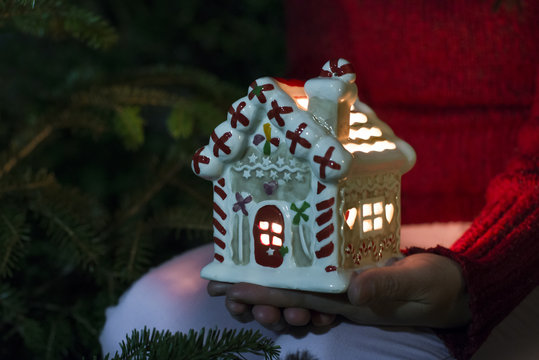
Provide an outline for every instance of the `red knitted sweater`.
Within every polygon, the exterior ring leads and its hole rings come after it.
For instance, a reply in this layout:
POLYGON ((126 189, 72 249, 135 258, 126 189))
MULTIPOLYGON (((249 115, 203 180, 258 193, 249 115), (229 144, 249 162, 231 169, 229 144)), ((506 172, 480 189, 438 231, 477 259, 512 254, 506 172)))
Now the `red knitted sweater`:
POLYGON ((470 358, 492 330, 539 282, 539 90, 539 29, 539 1, 482 1, 458 0, 448 1, 356 0, 310 1, 288 0, 287 5, 289 72, 292 77, 306 78, 315 73, 327 59, 342 57, 351 61, 355 67, 360 98, 367 103, 404 139, 416 149, 418 161, 414 169, 403 177, 403 222, 424 222, 474 219, 471 227, 451 248, 411 249, 411 253, 428 251, 448 256, 461 264, 469 295, 473 319, 467 327, 439 332, 456 358, 470 358))

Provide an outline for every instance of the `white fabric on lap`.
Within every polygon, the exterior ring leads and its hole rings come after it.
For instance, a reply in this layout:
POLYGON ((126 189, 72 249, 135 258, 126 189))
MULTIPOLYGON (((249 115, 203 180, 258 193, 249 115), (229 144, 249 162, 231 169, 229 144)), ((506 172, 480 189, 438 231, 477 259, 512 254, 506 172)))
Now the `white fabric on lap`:
POLYGON ((391 328, 386 329, 342 323, 323 334, 316 334, 300 329, 292 334, 277 334, 262 327, 255 322, 244 324, 235 321, 226 311, 222 297, 216 298, 209 297, 206 292, 207 281, 199 277, 200 269, 212 259, 213 246, 207 245, 187 252, 154 269, 139 280, 122 296, 118 305, 107 310, 106 314, 107 320, 100 339, 104 353, 113 353, 119 350, 119 343, 134 329, 141 329, 145 327, 186 332, 190 329, 211 328, 247 328, 260 330, 264 336, 272 337, 282 348, 282 354, 295 353, 300 350, 308 350, 319 359, 393 359, 397 356, 406 359, 444 359, 449 357, 448 351, 439 339, 429 331, 391 328))

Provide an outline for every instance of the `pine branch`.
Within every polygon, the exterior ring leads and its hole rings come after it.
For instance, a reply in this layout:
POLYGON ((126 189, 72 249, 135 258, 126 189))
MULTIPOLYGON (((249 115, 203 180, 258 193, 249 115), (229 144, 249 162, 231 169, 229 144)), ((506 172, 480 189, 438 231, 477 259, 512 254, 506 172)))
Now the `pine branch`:
POLYGON ((126 224, 123 230, 126 231, 120 236, 119 245, 116 254, 114 265, 117 272, 126 281, 132 281, 144 273, 148 268, 150 263, 152 244, 151 240, 144 228, 144 225, 139 221, 134 225, 130 223, 126 224))
POLYGON ((277 359, 279 355, 279 347, 274 345, 271 339, 264 338, 259 331, 247 330, 222 330, 210 329, 207 333, 203 327, 199 332, 191 330, 186 334, 177 332, 173 334, 169 331, 158 331, 145 328, 140 333, 137 329, 120 344, 121 352, 115 354, 112 360, 129 359, 168 359, 183 360, 235 359, 233 360, 245 359, 242 353, 249 353, 262 356, 267 360, 277 359))
POLYGON ((234 99, 241 97, 245 90, 222 80, 213 74, 207 72, 200 69, 186 66, 158 66, 151 68, 147 68, 136 70, 132 70, 127 74, 120 76, 118 80, 126 85, 145 88, 162 87, 177 87, 190 89, 201 98, 210 99, 221 106, 229 106, 234 99))
POLYGON ((35 150, 37 146, 50 136, 53 130, 53 125, 47 124, 36 134, 32 137, 28 143, 24 146, 15 154, 4 163, 0 170, 0 178, 11 171, 18 162, 26 157, 35 150))
POLYGON ((148 186, 142 193, 137 196, 135 201, 131 203, 126 210, 122 211, 119 220, 120 222, 130 218, 137 214, 166 184, 170 182, 173 177, 180 171, 184 164, 178 160, 173 163, 168 163, 162 166, 161 169, 156 172, 156 176, 154 176, 155 181, 148 186))
POLYGON ((64 255, 66 261, 87 266, 93 266, 98 262, 104 250, 102 241, 98 238, 97 233, 104 225, 105 213, 97 202, 75 190, 57 185, 43 190, 30 204, 30 209, 38 218, 42 227, 49 238, 62 246, 59 250, 59 255, 64 255))
POLYGON ((20 261, 24 253, 24 242, 29 241, 28 233, 29 231, 25 223, 25 213, 20 213, 0 208, 0 278, 10 277, 12 275, 13 271, 17 269, 20 261))
POLYGON ((179 101, 183 99, 183 97, 168 91, 154 88, 139 87, 126 85, 110 85, 112 86, 97 87, 84 91, 79 92, 72 97, 72 104, 77 107, 82 106, 89 106, 115 109, 119 106, 157 106, 170 107, 174 105, 179 101))
POLYGON ((15 174, 11 173, 0 179, 0 200, 3 197, 38 190, 56 185, 57 183, 54 175, 44 170, 34 171, 31 169, 25 168, 27 169, 22 169, 15 174))
POLYGON ((185 206, 167 209, 157 214, 148 222, 148 226, 156 229, 163 228, 187 230, 210 231, 212 230, 212 221, 211 223, 212 216, 211 203, 207 206, 185 206))
POLYGON ((85 9, 72 5, 61 0, 5 0, 0 2, 0 27, 10 24, 22 32, 40 37, 48 36, 56 39, 73 38, 82 42, 92 48, 108 48, 117 42, 118 36, 113 27, 101 17, 85 9))

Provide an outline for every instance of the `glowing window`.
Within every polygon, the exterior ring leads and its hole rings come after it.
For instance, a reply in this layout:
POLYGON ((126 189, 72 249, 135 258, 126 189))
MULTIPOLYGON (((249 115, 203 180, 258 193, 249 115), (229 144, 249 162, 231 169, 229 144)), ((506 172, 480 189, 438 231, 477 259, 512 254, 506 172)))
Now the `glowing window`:
POLYGON ((388 204, 386 205, 385 206, 385 213, 386 219, 388 223, 392 223, 391 222, 393 218, 394 212, 394 208, 393 204, 388 204))
POLYGON ((261 234, 260 237, 261 243, 268 246, 270 245, 270 238, 269 234, 261 234))
POLYGON ((264 230, 268 230, 269 228, 269 222, 264 221, 260 221, 259 224, 259 229, 264 230))
POLYGON ((377 202, 373 204, 374 212, 375 215, 379 215, 383 213, 383 203, 381 202, 377 202))
POLYGON ((355 208, 349 208, 345 213, 345 221, 350 229, 352 229, 356 220, 357 214, 357 209, 355 208))
MULTIPOLYGON (((361 233, 367 235, 373 234, 377 232, 382 230, 384 226, 384 202, 380 199, 370 199, 362 202, 361 207, 362 213, 360 214, 361 218, 361 233)), ((387 217, 387 213, 385 216, 387 217)))
POLYGON ((351 125, 358 124, 362 124, 367 123, 368 120, 366 115, 360 112, 352 112, 350 113, 350 117, 349 124, 351 125))
POLYGON ((363 232, 369 232, 373 230, 372 219, 366 219, 368 220, 363 220, 363 232))
POLYGON ((279 234, 283 233, 282 232, 282 225, 281 225, 277 223, 272 223, 271 228, 272 228, 272 232, 279 234))
POLYGON ((374 230, 378 230, 382 229, 383 225, 383 221, 382 217, 378 217, 374 218, 374 230))
POLYGON ((273 236, 272 240, 272 244, 275 246, 282 246, 282 239, 278 237, 274 236, 273 236))
POLYGON ((347 143, 342 145, 347 151, 351 153, 360 152, 366 153, 373 152, 380 152, 388 150, 392 150, 396 149, 396 144, 390 141, 386 140, 381 140, 374 143, 375 144, 363 143, 359 144, 355 143, 347 143))
POLYGON ((378 137, 382 136, 382 132, 380 128, 376 127, 369 128, 365 127, 362 127, 358 129, 352 129, 352 127, 349 131, 349 138, 352 139, 358 139, 367 140, 371 138, 372 137, 378 137))
POLYGON ((362 213, 363 217, 367 217, 372 215, 372 203, 365 203, 367 204, 363 204, 362 209, 362 213))
POLYGON ((304 110, 306 110, 308 109, 309 99, 306 97, 296 97, 295 100, 297 105, 304 110))

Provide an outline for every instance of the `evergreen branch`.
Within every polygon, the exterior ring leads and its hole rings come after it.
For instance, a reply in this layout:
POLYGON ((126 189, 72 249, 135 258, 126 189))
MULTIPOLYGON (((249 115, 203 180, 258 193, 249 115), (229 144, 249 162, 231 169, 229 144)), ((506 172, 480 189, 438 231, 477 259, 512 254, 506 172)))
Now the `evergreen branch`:
POLYGON ((9 277, 16 268, 17 264, 22 256, 23 252, 23 242, 28 240, 25 227, 24 213, 11 216, 0 210, 0 277, 9 277))
POLYGON ((80 41, 93 48, 108 48, 117 42, 118 36, 114 28, 103 18, 87 10, 72 5, 61 0, 34 0, 30 1, 18 0, 4 1, 0 1, 0 26, 9 22, 16 28, 25 33, 40 37, 47 36, 57 39, 61 39, 70 37, 80 41))
POLYGON ((154 328, 151 332, 146 327, 141 331, 135 330, 120 344, 121 352, 115 354, 112 360, 131 359, 163 359, 188 360, 229 359, 237 360, 245 359, 243 353, 249 353, 262 356, 268 360, 277 359, 279 355, 279 347, 273 344, 272 340, 263 337, 259 331, 247 330, 243 329, 239 331, 226 329, 222 331, 215 329, 210 329, 207 333, 203 327, 199 332, 191 330, 186 334, 177 332, 173 334, 169 331, 158 331, 154 328))
POLYGON ((119 79, 130 86, 149 87, 179 87, 191 89, 200 96, 206 99, 210 99, 223 106, 228 106, 235 99, 241 97, 245 90, 224 81, 215 75, 200 69, 186 66, 158 66, 151 68, 147 68, 131 71, 119 79))
POLYGON ((171 209, 167 209, 155 215, 148 223, 149 226, 153 228, 165 228, 187 230, 212 231, 212 217, 211 204, 206 207, 202 206, 192 207, 185 206, 171 209))
POLYGON ((92 199, 79 193, 78 191, 58 185, 43 189, 36 198, 31 201, 30 208, 35 216, 39 219, 49 238, 62 246, 59 250, 59 254, 65 256, 65 260, 79 262, 85 265, 93 265, 97 263, 100 257, 104 252, 103 245, 96 235, 103 225, 104 215, 100 205, 92 199))
POLYGON ((20 150, 5 163, 0 170, 0 178, 7 173, 9 173, 18 162, 26 157, 40 144, 46 139, 50 136, 54 128, 51 124, 47 124, 20 150))
POLYGON ((181 169, 183 165, 180 161, 176 161, 176 162, 170 165, 164 166, 162 170, 158 172, 155 177, 156 181, 147 188, 135 203, 130 206, 129 208, 122 212, 121 220, 124 220, 130 218, 138 213, 142 207, 154 197, 156 193, 160 191, 181 169))
POLYGON ((136 272, 134 271, 135 265, 135 259, 137 258, 137 254, 140 254, 139 247, 142 229, 140 222, 136 228, 136 230, 134 238, 134 240, 131 247, 130 246, 129 256, 126 268, 125 268, 128 278, 132 278, 132 275, 136 272))
POLYGON ((115 261, 115 267, 121 277, 128 281, 132 281, 145 272, 150 264, 150 260, 151 242, 145 231, 142 222, 139 222, 135 225, 127 224, 124 228, 128 231, 120 237, 120 245, 117 251, 115 261))
POLYGON ((31 171, 27 171, 25 175, 21 176, 14 176, 4 177, 0 183, 0 195, 17 192, 22 192, 36 190, 49 187, 56 184, 56 180, 53 174, 48 173, 44 171, 40 171, 34 175, 31 171))
MULTIPOLYGON (((202 193, 198 190, 194 188, 181 179, 171 179, 171 185, 178 188, 182 193, 191 196, 196 202, 200 204, 200 207, 208 207, 208 208, 212 206, 211 192, 202 193)), ((212 188, 208 187, 208 190, 212 188)))
POLYGON ((73 105, 78 106, 94 106, 114 109, 120 106, 126 106, 130 105, 139 106, 159 106, 168 107, 172 106, 184 98, 170 92, 153 88, 146 88, 123 85, 116 85, 107 87, 98 87, 75 94, 72 98, 73 105))

